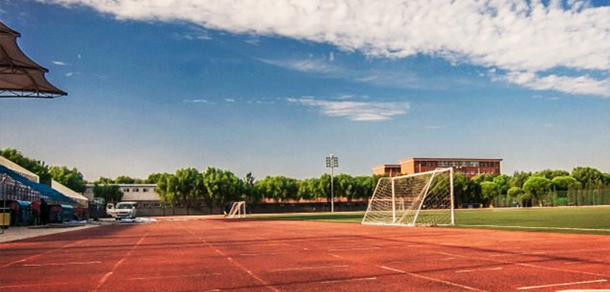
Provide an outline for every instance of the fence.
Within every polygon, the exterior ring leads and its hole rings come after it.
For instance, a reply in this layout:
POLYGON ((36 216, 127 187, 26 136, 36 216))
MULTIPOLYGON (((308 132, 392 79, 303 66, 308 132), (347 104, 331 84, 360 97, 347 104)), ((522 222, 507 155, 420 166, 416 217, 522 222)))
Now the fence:
MULTIPOLYGON (((579 206, 602 205, 610 205, 610 188, 603 189, 570 190, 566 191, 552 191, 538 198, 532 198, 531 205, 534 206, 579 206)), ((491 204, 495 207, 511 207, 515 203, 524 204, 517 198, 512 198, 505 195, 501 195, 494 198, 491 204)))

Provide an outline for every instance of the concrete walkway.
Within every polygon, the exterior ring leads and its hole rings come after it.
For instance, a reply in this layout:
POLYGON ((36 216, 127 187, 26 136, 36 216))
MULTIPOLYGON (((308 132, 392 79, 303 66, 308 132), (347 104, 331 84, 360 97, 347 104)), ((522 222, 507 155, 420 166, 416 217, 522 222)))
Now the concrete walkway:
POLYGON ((12 226, 8 229, 4 229, 4 234, 0 234, 0 243, 8 242, 30 238, 52 234, 59 233, 67 232, 100 226, 100 224, 81 224, 77 225, 71 225, 43 226, 29 226, 18 227, 12 226))
POLYGON ((102 225, 138 224, 149 223, 158 221, 154 218, 143 217, 139 217, 135 219, 128 219, 116 220, 112 218, 102 218, 98 221, 94 221, 62 224, 59 223, 42 226, 28 226, 18 227, 12 226, 8 229, 4 229, 4 234, 0 234, 0 243, 8 242, 30 238, 52 234, 67 232, 83 229, 101 226, 102 225))

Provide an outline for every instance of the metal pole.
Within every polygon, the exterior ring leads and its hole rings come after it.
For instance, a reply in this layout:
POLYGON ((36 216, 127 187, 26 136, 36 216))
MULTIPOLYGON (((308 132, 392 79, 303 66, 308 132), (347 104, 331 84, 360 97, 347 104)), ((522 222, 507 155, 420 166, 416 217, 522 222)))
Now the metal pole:
POLYGON ((331 173, 330 177, 331 189, 331 212, 334 212, 334 191, 333 176, 333 172, 334 168, 332 162, 332 153, 331 155, 331 173))
POLYGON ((451 214, 451 225, 455 225, 455 210, 454 203, 455 205, 454 198, 454 178, 453 174, 454 174, 453 168, 451 168, 450 171, 450 194, 451 214))
POLYGON ((395 192, 395 180, 393 179, 391 179, 392 193, 392 214, 393 218, 392 223, 396 223, 396 209, 395 192))
POLYGON ((331 197, 331 212, 334 212, 334 181, 333 177, 334 173, 334 168, 339 166, 338 165, 338 158, 336 157, 332 154, 330 154, 330 155, 326 157, 326 167, 331 169, 330 170, 330 177, 331 197))

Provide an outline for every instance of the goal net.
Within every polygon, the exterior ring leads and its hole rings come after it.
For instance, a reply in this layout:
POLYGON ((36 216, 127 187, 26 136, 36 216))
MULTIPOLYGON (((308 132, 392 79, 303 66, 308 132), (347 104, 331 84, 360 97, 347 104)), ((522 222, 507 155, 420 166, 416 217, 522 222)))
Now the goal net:
POLYGON ((228 218, 241 218, 246 216, 246 206, 245 201, 241 201, 237 202, 234 202, 232 205, 230 210, 227 215, 228 218))
POLYGON ((418 226, 450 225, 454 225, 453 178, 453 168, 445 168, 432 171, 396 177, 382 177, 378 182, 361 224, 397 225, 418 226))

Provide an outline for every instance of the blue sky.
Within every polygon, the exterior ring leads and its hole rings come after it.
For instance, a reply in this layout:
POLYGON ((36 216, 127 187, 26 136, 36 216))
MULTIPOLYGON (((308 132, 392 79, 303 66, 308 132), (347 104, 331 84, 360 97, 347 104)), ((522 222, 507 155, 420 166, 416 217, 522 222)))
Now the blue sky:
POLYGON ((0 148, 11 147, 49 164, 77 167, 88 180, 125 175, 144 178, 152 172, 172 172, 181 167, 195 167, 202 170, 209 166, 231 170, 241 177, 251 171, 255 176, 282 175, 297 178, 317 177, 326 171, 323 158, 332 152, 339 157, 339 173, 370 175, 372 167, 410 157, 462 157, 503 158, 503 173, 589 166, 610 172, 610 9, 608 1, 529 1, 515 0, 407 1, 298 1, 276 0, 254 1, 200 1, 68 0, 20 1, 0 0, 0 20, 23 35, 17 42, 26 54, 49 71, 46 78, 69 95, 53 100, 13 99, 0 101, 0 148))

